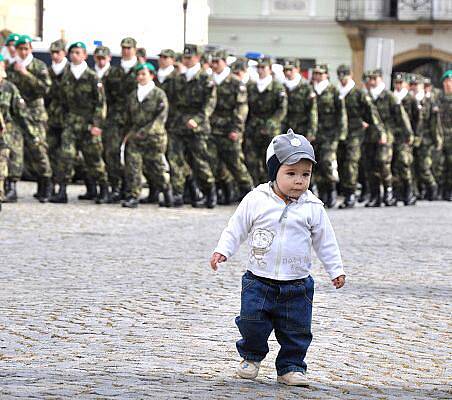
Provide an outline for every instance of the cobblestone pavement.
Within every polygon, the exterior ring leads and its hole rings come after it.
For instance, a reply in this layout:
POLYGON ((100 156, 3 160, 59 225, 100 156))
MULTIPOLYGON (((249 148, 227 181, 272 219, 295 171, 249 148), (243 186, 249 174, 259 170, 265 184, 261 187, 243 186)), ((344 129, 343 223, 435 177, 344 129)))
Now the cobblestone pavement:
MULTIPOLYGON (((260 376, 255 382, 239 380, 233 374, 239 359, 234 346, 239 334, 233 320, 239 310, 240 282, 246 249, 214 274, 208 266, 208 259, 222 229, 233 211, 233 207, 220 207, 214 210, 175 209, 163 210, 155 206, 142 206, 136 210, 123 209, 117 205, 98 206, 73 200, 69 205, 40 205, 30 197, 35 185, 20 183, 20 203, 4 205, 0 222, 0 398, 172 399, 331 399, 440 399, 451 398, 451 329, 452 203, 424 203, 409 208, 334 210, 329 212, 341 246, 348 275, 346 287, 336 292, 317 262, 314 271, 316 290, 313 331, 314 339, 308 355, 310 388, 288 388, 276 384, 274 365, 278 345, 272 335, 271 352, 263 363, 260 376)), ((70 190, 72 200, 83 190, 79 185, 70 190)))

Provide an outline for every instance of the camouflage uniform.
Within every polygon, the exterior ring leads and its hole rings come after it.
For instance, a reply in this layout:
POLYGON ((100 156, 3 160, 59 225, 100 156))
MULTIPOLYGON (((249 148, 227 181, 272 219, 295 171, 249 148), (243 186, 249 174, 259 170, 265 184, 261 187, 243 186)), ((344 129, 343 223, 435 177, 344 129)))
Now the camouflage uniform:
MULTIPOLYGON (((107 167, 109 179, 113 192, 118 191, 122 183, 123 175, 123 171, 120 162, 120 147, 126 131, 125 118, 128 96, 136 87, 136 74, 135 70, 137 63, 126 72, 121 65, 116 66, 112 66, 104 82, 105 86, 105 92, 107 103, 107 118, 103 127, 103 141, 105 148, 105 160, 107 167)), ((136 46, 136 41, 131 38, 126 38, 121 42, 121 46, 136 46)))
POLYGON ((73 166, 79 149, 83 153, 88 175, 102 186, 107 185, 107 176, 102 155, 103 148, 101 136, 95 136, 90 133, 91 126, 101 127, 104 119, 104 95, 102 83, 98 79, 94 71, 87 68, 77 81, 72 72, 65 74, 61 82, 61 89, 64 111, 66 115, 66 124, 61 136, 61 152, 59 158, 59 165, 57 173, 57 181, 61 184, 66 184, 71 180, 73 173, 73 166))
MULTIPOLYGON (((443 146, 443 150, 445 162, 444 179, 444 194, 443 198, 448 201, 452 201, 452 93, 447 94, 443 92, 438 96, 437 103, 438 101, 440 128, 444 142, 443 146)), ((450 74, 450 80, 452 76, 452 71, 448 71, 450 74)))
MULTIPOLYGON (((186 169, 176 167, 183 164, 185 159, 204 193, 212 194, 215 189, 215 180, 209 164, 209 156, 207 146, 207 140, 211 130, 209 119, 215 108, 216 102, 216 89, 211 77, 201 68, 188 82, 185 74, 176 75, 174 83, 174 136, 170 141, 168 149, 173 177, 172 183, 175 194, 179 195, 183 193, 186 176, 186 169), (186 128, 186 124, 191 118, 199 125, 193 129, 186 128)), ((184 55, 197 54, 198 48, 194 45, 187 45, 184 51, 184 55)))
MULTIPOLYGON (((281 134, 281 125, 287 113, 287 95, 282 84, 277 81, 273 78, 271 82, 262 93, 259 92, 257 83, 253 82, 248 83, 248 98, 249 114, 246 122, 244 147, 246 164, 251 175, 255 186, 263 182, 268 181, 266 162, 266 151, 269 144, 275 136, 281 134)), ((259 62, 265 65, 269 65, 269 60, 259 60, 259 62)))
MULTIPOLYGON (((17 86, 27 105, 27 109, 32 126, 32 133, 24 131, 24 140, 25 146, 28 150, 31 157, 32 167, 39 177, 49 179, 52 175, 52 171, 48 155, 48 148, 46 140, 46 126, 48 118, 44 103, 44 98, 50 89, 51 81, 47 67, 43 62, 35 58, 31 62, 26 68, 29 74, 24 75, 14 70, 14 64, 10 65, 7 70, 8 79, 17 86)), ((20 150, 12 148, 12 152, 17 154, 20 150)))
MULTIPOLYGON (((220 178, 223 174, 221 168, 223 162, 237 183, 242 196, 246 194, 252 187, 252 179, 246 167, 242 147, 242 142, 245 122, 248 112, 247 94, 246 87, 243 83, 230 72, 222 83, 216 85, 217 89, 217 105, 210 119, 212 128, 212 134, 209 138, 208 145, 212 168, 218 184, 221 180, 220 178), (228 136, 231 132, 235 132, 239 134, 239 139, 233 142, 228 136)), ((216 53, 212 56, 215 58, 218 54, 216 53)))
POLYGON ((126 150, 126 161, 125 172, 127 192, 128 197, 139 198, 141 191, 141 177, 142 171, 145 172, 145 176, 150 178, 153 184, 157 190, 162 191, 168 190, 170 186, 170 181, 169 166, 165 156, 167 145, 167 137, 165 126, 168 113, 168 102, 164 91, 155 86, 150 93, 139 103, 137 96, 137 90, 133 91, 129 96, 126 118, 130 136, 127 143, 126 150))
MULTIPOLYGON (((337 151, 339 139, 346 134, 346 116, 343 102, 339 97, 339 91, 331 82, 321 93, 317 95, 318 119, 318 130, 313 143, 318 163, 314 178, 319 190, 320 197, 328 207, 333 207, 335 203, 336 191, 336 184, 339 180, 337 165, 337 151)), ((323 71, 327 67, 323 67, 323 71)))

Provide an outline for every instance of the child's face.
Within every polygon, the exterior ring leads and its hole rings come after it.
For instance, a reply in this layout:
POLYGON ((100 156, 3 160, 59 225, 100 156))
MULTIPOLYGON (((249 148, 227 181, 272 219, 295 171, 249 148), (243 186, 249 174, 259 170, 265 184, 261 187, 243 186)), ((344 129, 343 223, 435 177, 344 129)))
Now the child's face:
POLYGON ((298 199, 309 188, 313 165, 311 161, 302 158, 299 162, 291 165, 282 164, 277 173, 276 182, 278 187, 283 193, 291 198, 298 199))

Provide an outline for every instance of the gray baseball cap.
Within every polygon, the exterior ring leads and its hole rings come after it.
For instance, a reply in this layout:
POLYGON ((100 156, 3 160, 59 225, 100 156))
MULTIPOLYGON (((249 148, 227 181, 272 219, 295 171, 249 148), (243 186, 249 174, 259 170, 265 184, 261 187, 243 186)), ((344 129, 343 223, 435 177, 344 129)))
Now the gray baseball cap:
POLYGON ((266 159, 267 163, 273 155, 275 155, 280 164, 292 165, 303 159, 307 159, 316 164, 315 156, 313 147, 310 143, 304 136, 294 133, 292 129, 289 129, 286 134, 279 135, 274 138, 273 139, 268 147, 266 159))

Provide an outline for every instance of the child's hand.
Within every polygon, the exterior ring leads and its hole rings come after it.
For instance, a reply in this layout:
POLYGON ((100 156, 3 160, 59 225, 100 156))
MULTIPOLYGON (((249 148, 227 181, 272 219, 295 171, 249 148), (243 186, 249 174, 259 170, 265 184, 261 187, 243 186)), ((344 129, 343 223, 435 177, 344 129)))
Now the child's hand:
POLYGON ((218 269, 218 264, 226 261, 228 259, 223 255, 219 253, 215 252, 214 252, 211 258, 210 263, 211 268, 215 271, 218 269))
POLYGON ((336 288, 337 289, 339 289, 343 287, 345 283, 345 275, 341 275, 336 278, 332 280, 333 284, 336 288))

